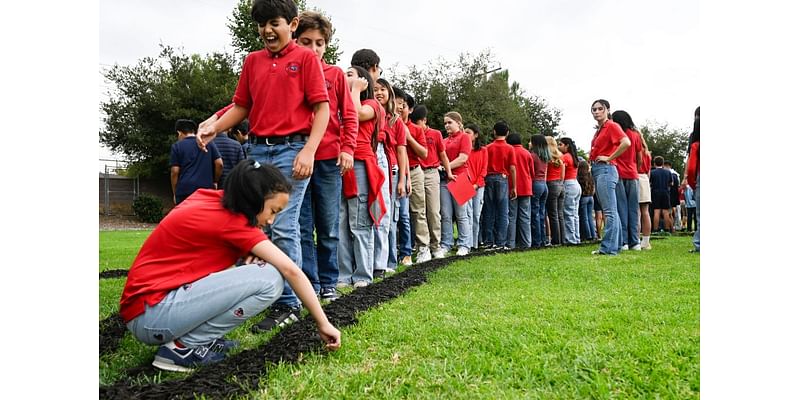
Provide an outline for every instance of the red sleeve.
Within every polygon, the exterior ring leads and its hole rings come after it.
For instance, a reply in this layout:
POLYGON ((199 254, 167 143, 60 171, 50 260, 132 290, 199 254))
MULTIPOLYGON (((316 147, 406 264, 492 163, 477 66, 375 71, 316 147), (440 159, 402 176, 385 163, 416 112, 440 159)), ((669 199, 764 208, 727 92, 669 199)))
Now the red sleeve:
POLYGON ((252 106, 253 100, 250 91, 249 80, 251 72, 253 60, 251 56, 255 53, 250 53, 245 59, 235 93, 232 102, 249 110, 252 106))
POLYGON ((624 132, 618 124, 614 123, 609 124, 609 132, 611 136, 611 140, 615 147, 619 145, 623 139, 627 137, 624 132))
POLYGON ((481 177, 485 178, 488 174, 488 151, 484 148, 482 152, 482 160, 481 173, 481 177))
POLYGON ((445 146, 443 140, 442 134, 438 130, 434 132, 436 132, 435 145, 437 152, 438 153, 445 151, 445 146))
POLYGON ((308 52, 303 61, 304 80, 304 93, 308 104, 313 105, 322 102, 328 102, 329 100, 321 62, 312 52, 308 52))
POLYGON ((469 138, 466 134, 462 134, 461 141, 459 148, 459 154, 463 153, 469 156, 471 152, 471 148, 472 146, 471 141, 469 138))
POLYGON ((700 167, 699 162, 699 150, 700 145, 699 142, 696 142, 691 145, 689 158, 687 164, 687 182, 692 189, 696 189, 696 183, 697 175, 699 172, 700 167))
POLYGON ((512 166, 516 167, 517 164, 515 159, 514 154, 513 148, 509 147, 507 153, 508 155, 507 160, 509 167, 509 173, 510 171, 510 166, 512 166))
POLYGON ((344 73, 337 74, 336 91, 339 102, 339 107, 341 114, 342 120, 340 136, 341 144, 341 151, 353 155, 355 150, 356 143, 356 139, 358 132, 358 118, 355 106, 351 100, 350 92, 349 92, 344 73))
POLYGON ((218 118, 220 118, 229 110, 236 104, 234 103, 232 103, 217 111, 215 114, 218 118))
POLYGON ((394 146, 407 146, 407 140, 405 132, 407 128, 403 122, 399 118, 395 121, 395 125, 393 126, 394 132, 394 146))

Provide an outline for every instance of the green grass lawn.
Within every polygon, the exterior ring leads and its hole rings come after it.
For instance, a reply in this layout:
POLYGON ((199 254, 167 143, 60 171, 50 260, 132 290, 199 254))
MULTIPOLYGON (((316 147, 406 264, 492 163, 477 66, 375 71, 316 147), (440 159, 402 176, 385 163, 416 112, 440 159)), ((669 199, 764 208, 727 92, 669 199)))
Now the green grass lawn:
MULTIPOLYGON (((686 251, 691 248, 691 237, 672 237, 653 242, 654 251, 625 252, 615 257, 590 256, 591 247, 567 247, 462 260, 432 274, 428 283, 359 316, 359 323, 343 330, 343 346, 339 352, 307 355, 301 364, 272 366, 262 380, 262 397, 273 398, 489 398, 699 398, 700 309, 699 257, 686 251)), ((124 370, 150 361, 156 348, 139 344, 127 336, 117 353, 101 357, 100 382, 107 385, 117 379, 124 370)), ((125 279, 101 280, 101 319, 114 312, 125 279)), ((250 348, 268 339, 250 334, 244 326, 230 334, 250 348)), ((126 234, 114 232, 101 237, 101 270, 103 265, 104 243, 115 243, 116 248, 124 247, 111 237, 126 234)))

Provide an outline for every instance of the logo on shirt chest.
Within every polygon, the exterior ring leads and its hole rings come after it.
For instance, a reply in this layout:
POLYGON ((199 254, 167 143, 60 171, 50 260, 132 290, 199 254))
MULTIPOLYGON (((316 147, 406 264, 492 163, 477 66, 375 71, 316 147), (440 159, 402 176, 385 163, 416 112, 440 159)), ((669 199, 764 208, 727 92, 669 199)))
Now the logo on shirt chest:
POLYGON ((296 62, 289 62, 285 69, 288 75, 291 76, 297 76, 300 70, 300 64, 296 62))

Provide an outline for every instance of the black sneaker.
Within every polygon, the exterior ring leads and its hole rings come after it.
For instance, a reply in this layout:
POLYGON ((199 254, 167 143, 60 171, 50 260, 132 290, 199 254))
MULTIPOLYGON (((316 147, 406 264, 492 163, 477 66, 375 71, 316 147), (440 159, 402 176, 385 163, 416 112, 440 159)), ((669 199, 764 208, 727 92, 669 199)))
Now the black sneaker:
POLYGON ((226 353, 235 348, 239 346, 239 342, 234 340, 230 340, 222 338, 218 338, 211 342, 208 346, 212 351, 220 353, 226 353))
POLYGON ((157 368, 168 371, 187 372, 193 371, 196 367, 213 364, 222 361, 225 357, 224 353, 212 351, 208 346, 200 346, 196 348, 186 348, 182 349, 178 348, 170 349, 165 345, 161 345, 158 349, 153 361, 152 365, 157 368))
POLYGON ((331 301, 335 300, 339 298, 339 295, 334 287, 323 287, 320 291, 320 298, 323 300, 331 301))
POLYGON ((269 313, 266 318, 257 324, 251 327, 251 331, 254 333, 268 332, 277 326, 283 327, 299 320, 302 307, 292 308, 281 303, 270 308, 269 313))

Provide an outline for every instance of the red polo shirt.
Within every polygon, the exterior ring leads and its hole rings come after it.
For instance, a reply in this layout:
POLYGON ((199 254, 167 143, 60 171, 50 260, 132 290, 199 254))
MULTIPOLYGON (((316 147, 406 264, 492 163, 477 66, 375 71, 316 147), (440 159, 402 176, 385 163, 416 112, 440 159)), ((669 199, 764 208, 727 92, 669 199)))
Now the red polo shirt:
POLYGON ((343 71, 338 67, 329 65, 322 61, 323 73, 329 99, 330 115, 326 130, 315 155, 315 160, 326 160, 338 158, 339 153, 343 152, 353 155, 358 128, 358 119, 354 104, 351 100, 349 89, 343 71))
MULTIPOLYGON (((599 156, 611 156, 621 142, 625 135, 620 126, 615 121, 607 120, 604 124, 595 134, 591 142, 590 161, 594 161, 599 156)), ((614 159, 609 163, 616 165, 619 159, 614 159)))
POLYGON ((426 145, 428 152, 427 158, 420 161, 420 165, 424 168, 429 168, 438 167, 441 163, 439 157, 439 153, 445 150, 444 142, 440 131, 428 127, 427 129, 423 128, 425 135, 426 145))
MULTIPOLYGON (((406 126, 408 127, 410 134, 421 146, 426 146, 425 134, 423 130, 409 120, 406 122, 406 126)), ((413 168, 417 166, 421 165, 420 159, 413 150, 409 146, 408 151, 409 164, 409 168, 413 168)))
POLYGON ((482 147, 478 150, 472 150, 467 161, 468 170, 470 182, 479 187, 485 187, 485 178, 487 174, 488 162, 488 154, 485 147, 482 147))
POLYGON ((504 139, 497 139, 486 146, 488 160, 487 173, 488 175, 495 174, 503 174, 510 177, 510 166, 516 166, 516 162, 513 147, 507 143, 504 139))
POLYGON ((532 196, 533 194, 532 179, 534 172, 533 158, 528 150, 521 145, 513 145, 513 147, 516 159, 517 195, 520 196, 532 196))
POLYGON ((405 125, 399 117, 391 127, 390 125, 390 118, 387 114, 386 122, 387 140, 389 144, 386 148, 390 163, 390 167, 398 166, 397 151, 397 146, 407 146, 407 141, 405 133, 405 125))
POLYGON ((126 323, 143 313, 146 305, 155 306, 172 290, 228 268, 241 257, 249 253, 255 245, 268 238, 259 227, 249 226, 244 214, 233 213, 222 206, 223 190, 199 189, 171 211, 159 224, 143 244, 129 271, 120 301, 120 314, 126 323))
POLYGON ((565 166, 565 175, 564 180, 577 179, 577 166, 575 161, 570 153, 563 154, 561 159, 565 166))
POLYGON ((552 162, 548 162, 547 166, 546 181, 549 182, 563 179, 561 176, 562 165, 563 167, 563 161, 558 165, 552 162))
POLYGON ((650 172, 652 159, 651 160, 651 156, 647 151, 643 151, 642 154, 642 162, 641 167, 638 172, 642 174, 647 174, 650 172))
MULTIPOLYGON (((466 154, 469 157, 472 147, 470 138, 463 131, 459 131, 448 136, 444 141, 446 155, 450 161, 454 160, 462 153, 466 154)), ((455 175, 462 173, 467 170, 467 164, 466 162, 461 166, 450 171, 455 175)))
POLYGON ((631 145, 615 160, 618 160, 617 165, 618 173, 620 179, 627 179, 629 180, 638 179, 638 172, 636 162, 636 153, 642 150, 641 140, 638 132, 630 129, 625 131, 626 136, 630 139, 631 145))
POLYGON ((284 49, 276 53, 272 53, 267 49, 252 52, 246 57, 233 99, 234 103, 249 110, 249 120, 252 136, 284 136, 299 132, 310 134, 313 118, 313 104, 329 101, 321 64, 314 52, 291 41, 284 49))

